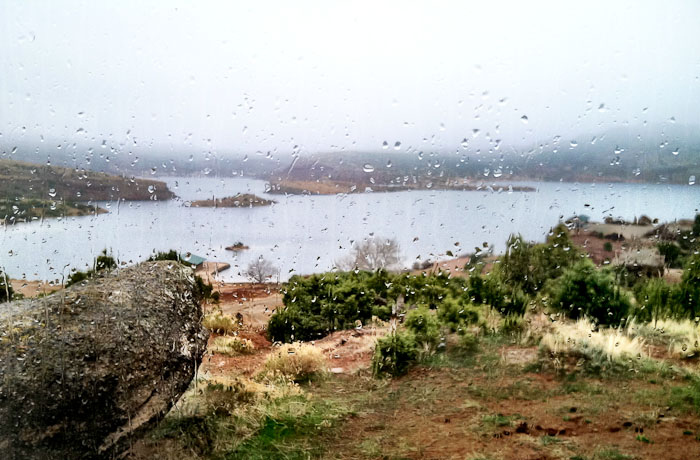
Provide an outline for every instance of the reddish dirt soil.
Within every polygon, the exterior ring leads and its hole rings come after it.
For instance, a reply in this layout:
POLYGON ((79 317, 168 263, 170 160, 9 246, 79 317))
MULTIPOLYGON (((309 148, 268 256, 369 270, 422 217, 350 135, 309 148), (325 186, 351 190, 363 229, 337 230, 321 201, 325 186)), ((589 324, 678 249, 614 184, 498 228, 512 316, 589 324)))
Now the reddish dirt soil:
MULTIPOLYGON (((677 413, 662 406, 663 402, 628 396, 657 390, 659 386, 635 379, 616 382, 585 381, 596 388, 594 394, 565 390, 566 382, 550 374, 521 372, 510 375, 488 376, 488 369, 435 369, 419 368, 373 393, 358 415, 349 419, 343 427, 344 436, 337 440, 335 458, 463 459, 468 458, 518 459, 526 460, 584 458, 685 459, 700 458, 700 443, 693 438, 700 425, 694 414, 677 413), (694 435, 683 435, 685 430, 692 431, 694 435), (606 390, 607 385, 613 385, 616 390, 606 390), (612 456, 611 451, 628 457, 612 456)), ((533 356, 522 348, 518 353, 533 356)))
POLYGON ((624 241, 613 241, 608 239, 596 237, 585 230, 581 230, 579 233, 573 232, 571 234, 571 238, 573 242, 591 256, 592 261, 597 265, 602 265, 605 260, 613 261, 615 255, 621 252, 624 241), (603 248, 606 242, 610 242, 612 246, 612 251, 607 251, 603 248))

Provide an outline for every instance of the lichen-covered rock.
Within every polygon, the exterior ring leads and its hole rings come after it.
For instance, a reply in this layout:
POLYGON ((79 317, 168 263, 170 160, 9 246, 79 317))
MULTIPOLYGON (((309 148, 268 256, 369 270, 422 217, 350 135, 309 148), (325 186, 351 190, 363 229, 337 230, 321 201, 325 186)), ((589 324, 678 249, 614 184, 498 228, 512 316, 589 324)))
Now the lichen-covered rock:
POLYGON ((196 298, 194 276, 191 269, 173 262, 146 262, 69 288, 47 297, 0 304, 0 457, 4 459, 69 459, 114 458, 123 453, 133 439, 153 426, 173 405, 192 381, 206 346, 207 333, 202 324, 202 310, 196 298))

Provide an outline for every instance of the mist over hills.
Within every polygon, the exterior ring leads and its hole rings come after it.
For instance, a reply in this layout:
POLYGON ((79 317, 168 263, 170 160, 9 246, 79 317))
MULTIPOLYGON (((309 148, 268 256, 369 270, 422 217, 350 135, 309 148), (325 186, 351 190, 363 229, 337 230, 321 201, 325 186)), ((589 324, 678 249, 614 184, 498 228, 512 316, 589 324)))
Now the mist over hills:
POLYGON ((249 176, 264 179, 367 181, 387 182, 398 176, 469 178, 476 180, 617 181, 629 181, 659 183, 688 183, 700 174, 700 128, 690 125, 670 123, 629 126, 617 126, 600 133, 584 133, 574 136, 557 136, 525 146, 506 145, 489 137, 467 140, 450 152, 413 149, 396 149, 392 146, 376 151, 337 152, 308 154, 268 152, 249 154, 229 152, 208 152, 138 147, 104 142, 93 145, 74 145, 48 148, 48 141, 37 146, 28 142, 18 145, 0 145, 0 159, 9 159, 131 176, 211 175, 215 177, 249 176))

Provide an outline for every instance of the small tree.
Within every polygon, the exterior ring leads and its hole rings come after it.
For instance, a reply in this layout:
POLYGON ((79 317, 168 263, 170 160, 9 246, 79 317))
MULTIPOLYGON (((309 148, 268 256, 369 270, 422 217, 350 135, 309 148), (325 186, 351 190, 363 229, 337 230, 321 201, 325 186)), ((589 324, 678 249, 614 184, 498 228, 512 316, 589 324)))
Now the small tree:
POLYGON ((261 255, 260 257, 250 263, 245 271, 245 275, 255 283, 262 284, 273 276, 278 270, 272 263, 264 259, 261 255))
POLYGON ((607 325, 618 325, 622 319, 626 318, 630 305, 630 301, 626 293, 620 289, 612 276, 597 269, 589 259, 583 259, 570 268, 564 270, 562 276, 551 282, 549 286, 551 294, 551 305, 566 313, 571 318, 576 319, 583 316, 588 317, 600 324, 607 325))
POLYGON ((389 269, 396 268, 400 263, 400 248, 398 242, 392 238, 373 237, 356 243, 353 246, 352 253, 346 258, 336 264, 342 269, 348 270, 357 269, 365 271, 374 271, 380 269, 389 269))

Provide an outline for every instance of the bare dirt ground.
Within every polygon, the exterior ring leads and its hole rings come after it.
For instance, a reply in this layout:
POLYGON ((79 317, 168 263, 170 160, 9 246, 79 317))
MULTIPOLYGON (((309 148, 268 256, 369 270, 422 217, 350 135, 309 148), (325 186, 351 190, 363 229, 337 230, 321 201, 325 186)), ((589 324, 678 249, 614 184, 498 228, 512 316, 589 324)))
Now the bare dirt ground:
POLYGON ((230 268, 230 264, 222 262, 207 261, 203 262, 202 266, 195 270, 195 274, 201 277, 205 282, 209 283, 214 284, 218 282, 215 277, 216 273, 222 272, 230 268))
POLYGON ((11 280, 11 285, 15 293, 21 294, 26 298, 34 297, 43 293, 50 293, 61 289, 61 285, 54 285, 44 281, 39 281, 35 280, 31 281, 23 280, 11 280))
MULTIPOLYGON (((568 380, 548 372, 534 373, 526 369, 537 357, 537 348, 504 346, 496 352, 507 359, 496 361, 489 354, 477 356, 474 365, 440 368, 420 367, 380 389, 368 387, 368 395, 355 416, 346 421, 330 455, 323 458, 354 459, 387 458, 423 459, 614 459, 683 459, 700 458, 700 443, 693 438, 700 425, 695 415, 670 409, 659 395, 661 384, 641 380, 601 381, 594 378, 568 380)), ((337 381, 338 392, 352 392, 351 386, 358 383, 347 376, 337 381)))
MULTIPOLYGON (((266 325, 274 311, 283 306, 282 297, 276 285, 268 284, 231 283, 218 286, 221 298, 219 305, 209 305, 206 310, 219 310, 224 314, 236 318, 237 313, 241 313, 243 326, 238 333, 239 337, 251 340, 255 346, 255 353, 231 357, 218 354, 207 353, 203 361, 200 372, 223 375, 233 372, 248 376, 252 376, 260 369, 272 346, 266 335, 266 325)), ((386 333, 386 326, 367 325, 360 329, 339 331, 312 343, 323 351, 328 361, 328 368, 334 373, 351 373, 370 366, 375 340, 386 333)), ((210 346, 217 336, 213 334, 209 342, 210 346)))
POLYGON ((260 331, 265 329, 271 315, 279 308, 283 306, 282 295, 279 291, 279 287, 273 284, 226 283, 220 284, 216 287, 220 294, 220 304, 209 308, 219 308, 224 314, 235 317, 238 312, 243 316, 243 323, 252 330, 260 331))

